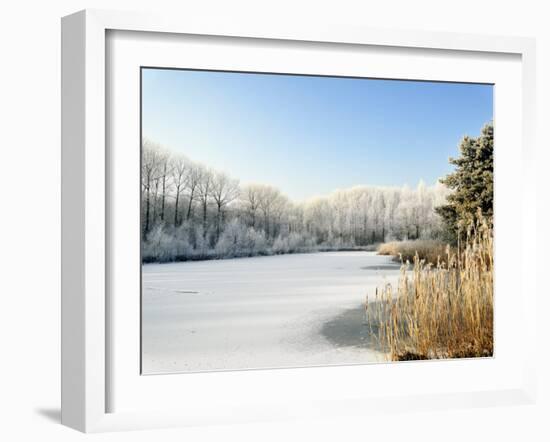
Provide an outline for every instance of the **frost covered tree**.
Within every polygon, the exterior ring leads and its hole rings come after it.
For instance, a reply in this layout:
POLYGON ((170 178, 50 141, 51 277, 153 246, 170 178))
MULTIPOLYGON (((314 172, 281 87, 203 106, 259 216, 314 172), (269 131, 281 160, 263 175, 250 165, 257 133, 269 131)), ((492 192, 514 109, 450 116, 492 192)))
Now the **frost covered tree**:
POLYGON ((170 183, 171 185, 170 175, 172 171, 172 167, 173 161, 170 153, 164 149, 160 152, 159 159, 159 168, 158 181, 160 185, 161 198, 160 205, 160 219, 163 223, 165 219, 166 203, 166 199, 168 194, 170 190, 170 183))
POLYGON ((189 169, 188 160, 183 155, 173 156, 172 163, 171 174, 174 191, 175 202, 174 207, 174 226, 180 225, 180 219, 178 218, 178 214, 180 203, 180 198, 183 192, 185 191, 187 182, 189 169))
POLYGON ((226 173, 220 172, 213 173, 212 182, 212 188, 211 192, 212 198, 215 203, 217 211, 216 222, 216 240, 218 240, 220 236, 223 218, 224 209, 236 199, 238 198, 240 190, 239 187, 239 181, 230 177, 226 173))
POLYGON ((271 186, 265 185, 258 185, 258 195, 259 201, 258 206, 263 215, 263 228, 265 233, 268 238, 271 236, 272 228, 272 216, 277 203, 277 199, 281 198, 281 194, 279 190, 271 186))
POLYGON ((151 216, 152 194, 155 183, 158 180, 161 162, 161 148, 159 145, 148 139, 144 139, 142 143, 142 159, 141 182, 142 198, 144 199, 145 213, 144 215, 145 223, 143 230, 143 235, 145 236, 149 233, 151 224, 151 216))
POLYGON ((144 260, 202 259, 349 248, 366 246, 389 239, 394 240, 422 238, 438 238, 442 231, 442 221, 435 208, 445 203, 449 191, 446 185, 439 183, 431 187, 420 181, 416 188, 402 187, 357 186, 299 202, 293 202, 277 188, 263 184, 248 184, 241 186, 237 179, 224 172, 208 168, 183 156, 167 151, 152 141, 144 139, 142 165, 142 223, 144 260))
POLYGON ((191 162, 189 172, 188 172, 186 184, 187 184, 186 189, 188 193, 188 202, 186 216, 186 220, 189 221, 192 214, 193 204, 197 195, 197 190, 202 179, 204 168, 200 165, 191 162))
POLYGON ((243 187, 241 193, 241 203, 243 206, 246 214, 250 221, 250 226, 254 228, 256 224, 257 215, 259 208, 261 185, 250 184, 243 187))
POLYGON ((202 209, 202 220, 203 234, 206 238, 207 230, 207 221, 208 205, 212 197, 213 177, 213 171, 210 169, 204 169, 201 174, 200 179, 198 183, 198 198, 200 202, 202 209))

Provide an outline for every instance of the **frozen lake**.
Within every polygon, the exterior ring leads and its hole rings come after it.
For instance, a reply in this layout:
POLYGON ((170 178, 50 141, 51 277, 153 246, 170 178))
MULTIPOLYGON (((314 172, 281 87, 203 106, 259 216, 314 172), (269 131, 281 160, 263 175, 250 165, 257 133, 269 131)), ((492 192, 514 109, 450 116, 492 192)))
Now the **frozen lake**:
POLYGON ((384 356, 370 347, 362 313, 366 294, 373 298, 375 289, 387 282, 396 283, 399 273, 399 265, 392 263, 390 257, 377 255, 373 252, 325 252, 209 261, 143 265, 142 336, 143 373, 154 373, 330 365, 373 362, 383 360, 384 356))

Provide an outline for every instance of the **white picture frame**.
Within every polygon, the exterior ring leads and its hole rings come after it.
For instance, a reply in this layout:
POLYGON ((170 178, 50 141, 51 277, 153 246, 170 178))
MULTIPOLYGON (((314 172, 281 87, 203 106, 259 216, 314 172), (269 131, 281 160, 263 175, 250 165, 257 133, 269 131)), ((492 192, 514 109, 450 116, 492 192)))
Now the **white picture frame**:
MULTIPOLYGON (((521 68, 519 141, 516 153, 521 160, 521 171, 509 170, 510 176, 522 173, 522 186, 519 192, 523 208, 517 220, 522 232, 535 231, 534 155, 535 151, 534 117, 535 107, 535 43, 533 39, 408 31, 393 31, 307 24, 301 27, 278 24, 201 21, 191 17, 162 17, 140 14, 93 10, 86 10, 63 18, 62 23, 62 423, 78 430, 89 432, 293 418, 344 415, 363 415, 371 412, 531 403, 535 400, 534 338, 535 326, 536 287, 534 279, 523 277, 528 271, 527 257, 534 255, 534 243, 520 240, 521 277, 516 282, 521 289, 520 305, 523 314, 515 325, 520 328, 524 344, 513 377, 508 383, 452 392, 440 390, 438 385, 424 394, 404 390, 374 397, 360 391, 353 397, 336 389, 316 394, 314 398, 282 396, 276 401, 255 401, 256 387, 267 382, 304 382, 313 369, 273 370, 210 374, 207 382, 222 386, 228 381, 242 390, 248 382, 251 392, 244 398, 222 397, 217 409, 208 405, 165 409, 159 403, 131 411, 113 409, 109 396, 114 387, 112 373, 114 360, 109 331, 113 318, 110 301, 109 245, 117 231, 107 227, 111 201, 109 193, 109 161, 106 122, 110 116, 106 70, 108 53, 107 32, 150 32, 172 35, 211 36, 283 41, 288 45, 310 43, 377 47, 382 51, 386 48, 419 49, 472 54, 481 59, 488 54, 512 55, 518 58, 521 68)), ((352 368, 354 376, 368 375, 385 367, 359 366, 352 368)), ((404 363, 406 367, 419 367, 415 371, 429 370, 433 379, 440 366, 404 363)), ((332 367, 316 375, 332 379, 344 368, 332 367)), ((481 370, 450 362, 439 362, 447 365, 446 370, 481 370)), ((163 376, 161 390, 176 382, 175 377, 163 376)), ((410 368, 394 372, 398 376, 413 375, 410 368)), ((202 374, 186 374, 200 385, 202 374)), ((163 400, 161 393, 154 400, 163 400)), ((140 376, 133 371, 128 376, 140 376)))

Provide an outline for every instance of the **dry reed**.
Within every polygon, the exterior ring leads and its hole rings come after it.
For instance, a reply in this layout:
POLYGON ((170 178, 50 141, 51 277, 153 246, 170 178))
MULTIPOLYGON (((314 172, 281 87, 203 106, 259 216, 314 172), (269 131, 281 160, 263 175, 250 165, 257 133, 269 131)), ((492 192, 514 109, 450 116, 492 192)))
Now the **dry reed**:
POLYGON ((447 247, 445 258, 438 259, 435 265, 429 264, 416 253, 412 265, 403 261, 397 291, 389 285, 376 292, 374 303, 366 303, 366 316, 372 330, 377 336, 383 350, 388 352, 391 360, 478 357, 493 356, 493 240, 492 229, 485 220, 480 217, 471 227, 464 244, 453 250, 447 247))
POLYGON ((378 248, 377 251, 379 255, 389 255, 393 256, 395 261, 400 262, 404 262, 408 261, 413 262, 416 256, 418 256, 420 260, 436 265, 439 259, 440 261, 447 256, 447 245, 443 242, 435 240, 409 240, 407 241, 395 241, 381 244, 378 248))

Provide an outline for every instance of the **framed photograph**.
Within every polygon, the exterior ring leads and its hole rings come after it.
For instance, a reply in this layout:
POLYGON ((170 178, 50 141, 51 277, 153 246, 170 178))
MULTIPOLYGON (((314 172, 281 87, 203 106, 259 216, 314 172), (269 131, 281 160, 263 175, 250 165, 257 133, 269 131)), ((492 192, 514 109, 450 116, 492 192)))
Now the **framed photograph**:
POLYGON ((336 26, 292 28, 261 23, 224 23, 102 11, 81 11, 62 20, 62 423, 85 432, 346 415, 533 402, 534 394, 535 281, 528 268, 534 242, 527 241, 535 223, 533 168, 534 148, 534 40, 519 38, 363 29, 336 26))

